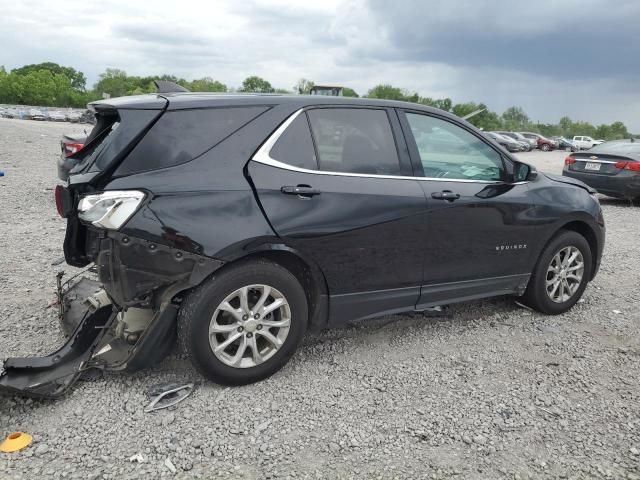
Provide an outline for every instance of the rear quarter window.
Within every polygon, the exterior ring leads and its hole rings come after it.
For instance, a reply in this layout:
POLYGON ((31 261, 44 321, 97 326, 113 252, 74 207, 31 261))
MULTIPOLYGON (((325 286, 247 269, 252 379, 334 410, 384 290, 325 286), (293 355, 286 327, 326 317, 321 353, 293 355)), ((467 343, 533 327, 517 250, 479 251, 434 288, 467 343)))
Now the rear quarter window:
POLYGON ((169 167, 188 162, 203 154, 244 126, 269 108, 262 106, 236 107, 169 111, 163 114, 157 122, 132 151, 115 172, 116 177, 124 175, 169 167))

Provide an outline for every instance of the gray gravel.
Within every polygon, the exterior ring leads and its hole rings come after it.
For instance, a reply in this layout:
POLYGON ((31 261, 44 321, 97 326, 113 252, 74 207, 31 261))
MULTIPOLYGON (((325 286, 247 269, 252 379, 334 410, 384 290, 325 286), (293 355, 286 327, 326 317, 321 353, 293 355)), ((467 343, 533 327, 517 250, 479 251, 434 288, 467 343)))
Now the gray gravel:
MULTIPOLYGON (((175 410, 143 414, 146 387, 162 381, 202 380, 186 360, 174 354, 152 370, 131 374, 110 374, 90 382, 80 382, 68 396, 55 402, 0 398, 0 437, 18 429, 34 435, 34 445, 17 454, 0 454, 0 478, 266 478, 615 478, 640 479, 640 261, 637 248, 640 237, 640 207, 629 207, 626 202, 602 199, 609 234, 602 269, 577 306, 565 315, 550 318, 519 307, 509 298, 452 306, 441 316, 399 315, 310 336, 287 367, 269 380, 251 386, 229 389, 205 382, 175 410)), ((0 168, 7 175, 0 179, 0 245, 3 257, 0 273, 0 357, 49 353, 63 342, 51 304, 56 270, 67 266, 51 266, 60 255, 65 223, 55 215, 52 195, 59 135, 81 127, 0 119, 0 168)), ((565 154, 536 152, 521 155, 543 170, 560 172, 565 154)))

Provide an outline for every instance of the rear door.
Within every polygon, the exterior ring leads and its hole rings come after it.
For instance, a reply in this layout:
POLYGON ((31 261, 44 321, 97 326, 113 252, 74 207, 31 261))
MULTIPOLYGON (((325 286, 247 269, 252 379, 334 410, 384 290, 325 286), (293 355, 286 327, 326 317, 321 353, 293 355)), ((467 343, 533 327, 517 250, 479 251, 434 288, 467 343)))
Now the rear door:
POLYGON ((384 108, 333 107, 329 108, 313 108, 298 112, 277 130, 250 162, 249 173, 257 191, 259 199, 273 228, 288 244, 316 262, 325 274, 331 299, 331 320, 336 322, 344 318, 361 318, 378 313, 405 309, 416 304, 422 279, 426 205, 424 192, 412 174, 412 169, 395 112, 384 108))
POLYGON ((510 293, 515 288, 526 283, 533 261, 529 242, 535 235, 536 226, 528 218, 530 207, 527 182, 506 183, 505 158, 480 135, 446 118, 413 111, 403 111, 400 116, 415 169, 423 177, 420 182, 427 197, 428 209, 428 233, 423 240, 425 255, 424 278, 420 304, 425 305, 455 299, 479 297, 491 294, 510 293))

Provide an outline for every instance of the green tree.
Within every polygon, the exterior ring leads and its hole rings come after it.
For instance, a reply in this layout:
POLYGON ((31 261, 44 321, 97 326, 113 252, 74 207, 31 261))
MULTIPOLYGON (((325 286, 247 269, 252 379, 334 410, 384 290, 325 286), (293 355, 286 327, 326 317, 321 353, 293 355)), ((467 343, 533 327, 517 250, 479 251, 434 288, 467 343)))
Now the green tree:
POLYGON ((359 96, 356 92, 356 91, 351 88, 347 87, 343 87, 343 96, 347 97, 351 97, 358 98, 359 96))
POLYGON ((522 108, 513 106, 509 108, 502 114, 502 118, 503 126, 506 130, 513 131, 518 131, 527 130, 531 128, 531 123, 529 118, 522 108))
POLYGON ((101 97, 104 94, 108 94, 112 97, 117 97, 126 95, 139 87, 133 78, 128 76, 125 71, 113 68, 107 68, 104 72, 99 75, 99 79, 94 88, 94 92, 101 97))
MULTIPOLYGON (((206 77, 194 80, 190 82, 184 82, 183 86, 193 92, 227 92, 227 86, 224 84, 216 80, 214 80, 210 77, 206 77)), ((179 83, 176 80, 175 83, 179 83)))
POLYGON ((303 78, 302 78, 298 80, 298 82, 294 85, 293 89, 295 93, 308 95, 313 87, 315 85, 313 81, 303 78))
POLYGON ((593 138, 596 137, 597 128, 588 122, 582 121, 577 121, 573 123, 573 136, 577 135, 584 136, 589 136, 593 138))
POLYGON ((494 112, 489 111, 486 105, 482 103, 478 104, 474 102, 467 102, 469 103, 456 104, 452 109, 452 113, 460 117, 463 117, 483 108, 485 110, 475 115, 468 120, 473 125, 486 131, 498 130, 502 128, 502 123, 498 114, 494 112))
POLYGON ((72 88, 79 91, 85 91, 86 83, 86 79, 84 73, 78 71, 71 67, 64 67, 52 62, 45 62, 43 63, 26 65, 22 67, 12 70, 12 73, 19 75, 26 75, 30 73, 45 70, 50 72, 55 75, 60 74, 64 75, 69 79, 71 87, 72 88))
POLYGON ((381 84, 374 87, 368 91, 366 97, 371 98, 383 99, 396 100, 405 100, 406 98, 405 94, 400 88, 394 87, 388 84, 381 84))
POLYGON ((571 119, 567 116, 563 116, 559 121, 559 126, 561 130, 563 136, 568 138, 573 136, 573 123, 571 119))
POLYGON ((452 110, 453 104, 451 99, 449 98, 446 98, 442 99, 438 99, 434 101, 434 107, 444 111, 451 112, 452 110))
POLYGON ((630 135, 625 125, 621 121, 616 121, 610 125, 609 137, 606 139, 617 139, 630 138, 630 135))
POLYGON ((240 89, 238 90, 241 92, 264 93, 272 93, 275 91, 271 84, 266 80, 254 75, 248 77, 244 80, 240 89))

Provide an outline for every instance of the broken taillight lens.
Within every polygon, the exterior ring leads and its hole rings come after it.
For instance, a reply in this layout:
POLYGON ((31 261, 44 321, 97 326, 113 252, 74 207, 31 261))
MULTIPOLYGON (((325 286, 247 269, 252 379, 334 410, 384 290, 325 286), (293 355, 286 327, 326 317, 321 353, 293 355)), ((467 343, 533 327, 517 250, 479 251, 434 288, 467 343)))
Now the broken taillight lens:
POLYGON ((84 144, 82 143, 63 143, 64 149, 64 153, 65 157, 68 157, 76 153, 81 150, 84 146, 84 144))

